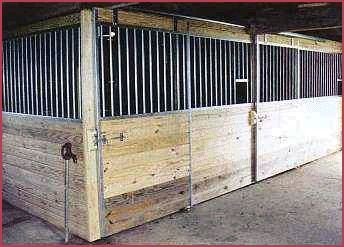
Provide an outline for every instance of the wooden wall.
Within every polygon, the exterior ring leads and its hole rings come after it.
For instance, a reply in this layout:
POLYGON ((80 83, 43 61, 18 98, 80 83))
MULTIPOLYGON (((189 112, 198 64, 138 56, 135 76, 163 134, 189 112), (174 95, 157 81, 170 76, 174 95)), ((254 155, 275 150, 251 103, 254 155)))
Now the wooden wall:
POLYGON ((41 117, 2 113, 2 151, 3 198, 10 203, 39 217, 63 229, 64 227, 64 162, 60 156, 60 149, 63 144, 68 141, 72 143, 73 152, 77 154, 78 160, 77 164, 70 162, 70 226, 71 232, 88 240, 88 234, 87 203, 85 189, 83 156, 82 145, 82 133, 81 122, 58 120, 53 120, 41 117))
POLYGON ((264 179, 306 163, 322 157, 339 150, 342 146, 341 142, 342 134, 341 120, 342 98, 335 96, 327 97, 309 98, 276 102, 268 102, 259 104, 258 111, 260 120, 258 122, 258 157, 257 176, 258 180, 264 179))
POLYGON ((248 114, 252 107, 251 104, 242 104, 215 108, 194 109, 192 115, 192 152, 191 150, 192 159, 193 202, 198 203, 212 198, 245 186, 251 183, 251 140, 251 127, 248 120, 248 114))
POLYGON ((104 221, 105 225, 105 236, 152 220, 177 211, 187 206, 188 190, 188 169, 189 165, 187 116, 185 112, 155 116, 139 117, 100 121, 101 133, 107 138, 107 143, 102 146, 102 150, 105 209, 104 221), (119 138, 120 132, 124 137, 122 142, 119 138))

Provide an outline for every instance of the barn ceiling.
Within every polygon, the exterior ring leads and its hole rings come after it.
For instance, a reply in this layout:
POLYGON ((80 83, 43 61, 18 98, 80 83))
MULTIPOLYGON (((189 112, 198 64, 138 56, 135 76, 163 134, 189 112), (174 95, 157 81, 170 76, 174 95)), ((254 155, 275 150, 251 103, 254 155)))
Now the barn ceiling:
POLYGON ((120 6, 128 9, 139 10, 164 12, 174 14, 196 17, 237 24, 249 27, 254 27, 258 32, 263 33, 294 32, 338 41, 342 41, 341 32, 341 27, 342 19, 341 12, 342 8, 341 3, 302 3, 298 2, 282 3, 262 3, 242 2, 238 3, 232 2, 206 3, 208 2, 198 3, 130 3, 128 7, 125 3, 106 2, 100 3, 62 3, 64 2, 48 3, 39 2, 31 3, 9 3, 3 3, 3 29, 6 30, 45 19, 65 14, 76 12, 85 7, 113 7, 120 6))

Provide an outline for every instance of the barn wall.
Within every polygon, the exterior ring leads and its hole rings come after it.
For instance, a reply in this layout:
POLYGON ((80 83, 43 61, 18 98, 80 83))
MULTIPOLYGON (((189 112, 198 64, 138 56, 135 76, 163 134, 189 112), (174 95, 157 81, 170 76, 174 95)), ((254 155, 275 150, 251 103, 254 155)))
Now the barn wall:
POLYGON ((314 160, 339 150, 342 146, 342 124, 341 122, 342 98, 337 96, 323 97, 260 103, 258 106, 259 119, 258 123, 258 162, 257 173, 258 180, 264 179, 314 160))
POLYGON ((6 201, 39 217, 44 219, 60 228, 64 229, 64 162, 60 155, 60 150, 62 145, 67 142, 71 142, 73 146, 72 149, 78 158, 77 164, 70 162, 70 228, 71 232, 88 240, 88 226, 87 211, 88 207, 86 198, 83 156, 82 145, 82 133, 81 122, 52 119, 41 117, 2 113, 2 129, 3 133, 2 137, 3 197, 6 201))

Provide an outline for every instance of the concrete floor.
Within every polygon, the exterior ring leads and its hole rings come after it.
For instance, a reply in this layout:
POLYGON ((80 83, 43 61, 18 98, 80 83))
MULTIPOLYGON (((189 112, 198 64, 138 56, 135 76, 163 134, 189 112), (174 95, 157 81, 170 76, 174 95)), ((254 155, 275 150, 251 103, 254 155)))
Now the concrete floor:
MULTIPOLYGON (((100 244, 113 243, 146 244, 296 244, 340 244, 342 232, 342 166, 341 151, 296 169, 292 170, 261 182, 238 190, 195 206, 190 212, 180 212, 95 242, 100 244)), ((63 239, 63 232, 51 225, 4 202, 3 207, 3 243, 61 243, 63 239)), ((69 243, 76 244, 88 243, 74 236, 69 243)))

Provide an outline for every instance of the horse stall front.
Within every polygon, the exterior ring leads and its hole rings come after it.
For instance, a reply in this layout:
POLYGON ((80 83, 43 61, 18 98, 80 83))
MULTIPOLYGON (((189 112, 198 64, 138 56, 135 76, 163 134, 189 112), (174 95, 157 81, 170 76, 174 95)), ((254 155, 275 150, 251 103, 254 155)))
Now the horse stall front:
POLYGON ((318 42, 311 39, 278 35, 249 35, 245 28, 203 20, 134 11, 97 9, 85 9, 79 13, 53 19, 17 30, 3 42, 3 197, 10 203, 44 219, 61 228, 69 227, 69 231, 89 241, 93 241, 184 209, 189 209, 197 204, 302 165, 341 149, 341 66, 341 44, 333 41, 318 42), (70 142, 78 163, 69 162, 69 202, 65 201, 66 164, 61 155, 61 146, 70 142))

